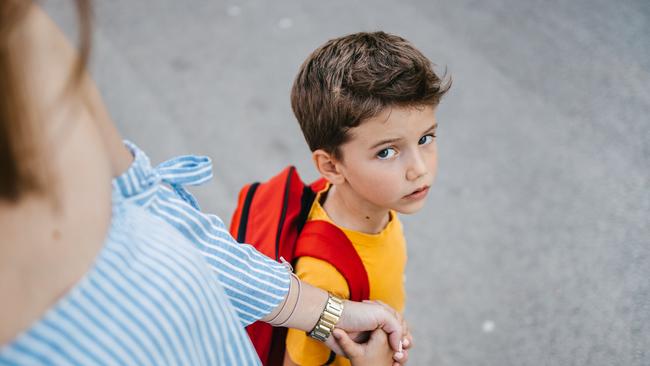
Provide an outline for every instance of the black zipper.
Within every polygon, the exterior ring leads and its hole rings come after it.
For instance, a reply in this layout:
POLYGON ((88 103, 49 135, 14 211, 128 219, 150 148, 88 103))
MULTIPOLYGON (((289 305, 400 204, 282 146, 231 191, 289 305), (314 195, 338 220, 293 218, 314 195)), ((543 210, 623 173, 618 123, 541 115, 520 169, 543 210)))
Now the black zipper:
POLYGON ((290 184, 292 175, 295 170, 295 167, 291 167, 287 175, 287 179, 285 183, 282 210, 276 234, 275 253, 275 257, 276 261, 280 261, 280 257, 279 248, 281 231, 285 221, 286 217, 286 213, 288 208, 289 192, 290 184))
POLYGON ((246 234, 250 208, 254 194, 258 187, 260 183, 255 181, 250 187, 246 195, 242 209, 238 231, 237 238, 238 243, 244 243, 246 240, 246 234))

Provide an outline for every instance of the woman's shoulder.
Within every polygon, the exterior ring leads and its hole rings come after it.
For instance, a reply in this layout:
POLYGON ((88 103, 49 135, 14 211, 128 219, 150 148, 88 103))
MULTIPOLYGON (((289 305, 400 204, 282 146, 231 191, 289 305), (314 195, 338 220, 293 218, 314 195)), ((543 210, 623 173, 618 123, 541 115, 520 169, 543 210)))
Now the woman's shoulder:
MULTIPOLYGON (((165 262, 181 268, 188 267, 193 270, 203 270, 206 276, 210 273, 203 258, 192 243, 191 243, 172 226, 157 216, 127 200, 115 202, 113 209, 113 217, 109 234, 104 251, 113 256, 119 257, 127 265, 132 268, 136 266, 145 266, 153 262, 165 262)), ((107 259, 105 255, 100 255, 99 260, 107 259)))
MULTIPOLYGON (((54 363, 70 358, 79 364, 93 363, 98 359, 117 364, 204 364, 207 357, 216 356, 214 351, 224 347, 219 340, 230 339, 229 347, 240 348, 241 354, 251 354, 250 347, 237 327, 213 326, 220 324, 239 324, 228 304, 219 283, 215 280, 205 262, 193 247, 169 225, 139 207, 125 201, 113 205, 113 216, 107 238, 93 265, 81 280, 62 297, 47 313, 20 336, 0 350, 0 363, 17 355, 23 358, 46 359, 54 363)), ((220 363, 216 358, 207 363, 220 363)))

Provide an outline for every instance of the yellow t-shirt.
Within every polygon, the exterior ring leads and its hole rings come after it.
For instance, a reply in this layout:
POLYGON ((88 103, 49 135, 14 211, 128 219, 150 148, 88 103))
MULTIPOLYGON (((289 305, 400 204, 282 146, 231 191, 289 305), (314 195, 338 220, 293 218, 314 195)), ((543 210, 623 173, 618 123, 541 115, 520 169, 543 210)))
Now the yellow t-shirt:
MULTIPOLYGON (((357 251, 367 271, 370 288, 369 296, 371 300, 381 300, 400 312, 404 310, 405 294, 403 280, 404 270, 407 258, 405 242, 401 224, 395 213, 391 212, 391 218, 384 230, 377 234, 368 234, 339 227, 350 240, 357 251)), ((311 257, 300 257, 295 266, 295 271, 299 278, 308 283, 328 291, 343 298, 349 298, 349 290, 344 277, 330 263, 311 257)), ((324 344, 308 337, 304 331, 289 329, 286 341, 287 351, 292 361, 300 365, 322 365, 329 359, 330 351, 324 344)), ((332 222, 320 203, 321 194, 316 197, 307 220, 322 220, 332 222)), ((333 364, 339 366, 343 365, 350 366, 349 360, 341 356, 337 356, 333 364)))

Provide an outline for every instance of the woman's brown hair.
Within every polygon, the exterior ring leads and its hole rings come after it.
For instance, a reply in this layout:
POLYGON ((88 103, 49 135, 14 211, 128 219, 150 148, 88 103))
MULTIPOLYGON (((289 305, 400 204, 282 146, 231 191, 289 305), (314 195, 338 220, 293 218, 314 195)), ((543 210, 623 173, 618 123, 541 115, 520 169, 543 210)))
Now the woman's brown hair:
MULTIPOLYGON (((0 165, 0 200, 15 202, 28 193, 44 192, 45 186, 45 176, 35 168, 37 160, 43 158, 39 153, 35 141, 35 125, 30 117, 24 75, 25 71, 22 67, 20 47, 22 39, 17 35, 19 27, 34 5, 30 0, 0 0, 0 165)), ((83 76, 90 50, 91 12, 90 0, 76 0, 80 29, 80 52, 70 84, 71 88, 75 86, 83 76)))

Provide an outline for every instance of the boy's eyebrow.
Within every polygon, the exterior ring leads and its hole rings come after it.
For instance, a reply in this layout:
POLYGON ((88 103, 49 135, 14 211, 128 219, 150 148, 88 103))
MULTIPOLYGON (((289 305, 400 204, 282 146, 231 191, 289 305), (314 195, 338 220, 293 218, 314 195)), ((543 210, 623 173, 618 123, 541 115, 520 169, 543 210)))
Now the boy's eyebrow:
POLYGON ((437 122, 434 122, 434 124, 426 130, 425 130, 424 134, 425 134, 432 131, 436 130, 438 126, 437 122))
MULTIPOLYGON (((382 140, 373 145, 372 145, 370 149, 374 149, 385 144, 390 144, 402 140, 402 138, 391 138, 393 139, 388 139, 382 140)), ((436 121, 433 125, 423 132, 423 134, 425 134, 433 131, 437 129, 438 125, 436 121)))
POLYGON ((375 144, 370 147, 371 150, 376 148, 382 145, 387 144, 395 143, 396 142, 402 140, 402 138, 391 138, 393 139, 388 139, 382 140, 375 144))

